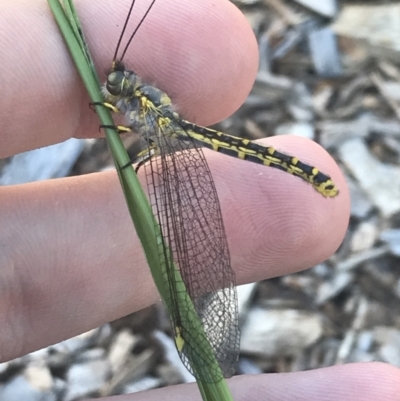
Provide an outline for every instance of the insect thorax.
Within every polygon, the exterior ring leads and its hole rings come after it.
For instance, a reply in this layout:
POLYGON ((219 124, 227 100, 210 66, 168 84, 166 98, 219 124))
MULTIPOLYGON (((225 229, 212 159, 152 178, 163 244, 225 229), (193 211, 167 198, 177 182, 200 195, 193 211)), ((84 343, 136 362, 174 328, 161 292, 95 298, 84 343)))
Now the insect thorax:
POLYGON ((110 94, 105 84, 103 87, 103 93, 107 102, 117 107, 121 114, 125 116, 127 120, 127 125, 139 133, 143 133, 143 131, 156 131, 156 127, 160 124, 160 119, 174 119, 179 118, 178 114, 173 110, 171 100, 167 94, 157 88, 142 81, 133 71, 124 70, 125 78, 122 89, 120 94, 115 96, 110 94))

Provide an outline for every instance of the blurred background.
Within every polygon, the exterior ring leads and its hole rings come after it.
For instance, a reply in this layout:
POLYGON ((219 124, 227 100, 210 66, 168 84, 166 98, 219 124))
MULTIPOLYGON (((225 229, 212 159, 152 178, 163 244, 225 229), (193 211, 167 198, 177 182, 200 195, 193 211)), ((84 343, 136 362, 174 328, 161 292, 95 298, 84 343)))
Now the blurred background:
MULTIPOLYGON (((260 68, 253 90, 244 104, 234 115, 215 127, 225 132, 253 139, 291 133, 316 140, 333 155, 347 178, 352 197, 351 220, 347 235, 338 252, 327 261, 304 272, 238 287, 242 336, 238 374, 298 371, 357 361, 383 361, 400 367, 400 166, 400 3, 392 1, 280 0, 237 0, 236 4, 247 17, 258 39, 260 54, 260 68)), ((171 335, 169 321, 163 305, 158 304, 64 342, 0 365, 0 400, 5 401, 21 400, 66 401, 146 390, 194 380, 178 359, 171 335)), ((93 172, 113 167, 105 140, 71 140, 61 144, 18 155, 0 162, 0 184, 5 185, 93 172)), ((134 137, 124 136, 125 145, 135 152, 134 137)))

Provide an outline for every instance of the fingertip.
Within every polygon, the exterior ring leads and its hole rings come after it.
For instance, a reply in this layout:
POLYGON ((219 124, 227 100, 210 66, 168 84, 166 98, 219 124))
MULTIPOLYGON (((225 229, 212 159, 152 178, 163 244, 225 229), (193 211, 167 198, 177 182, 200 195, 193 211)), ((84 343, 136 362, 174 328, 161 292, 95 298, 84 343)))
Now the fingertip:
POLYGON ((258 142, 265 146, 272 146, 279 151, 296 157, 306 163, 316 167, 325 174, 330 175, 339 190, 339 194, 332 198, 324 197, 303 180, 277 169, 209 153, 210 162, 217 186, 226 224, 226 229, 234 267, 238 274, 238 283, 256 281, 309 268, 327 259, 337 250, 343 239, 347 229, 350 211, 350 199, 348 189, 343 176, 333 159, 322 147, 310 140, 293 136, 283 136, 264 139, 258 142))
MULTIPOLYGON (((228 384, 233 396, 236 401, 257 401, 261 400, 278 401, 284 400, 311 401, 373 401, 377 400, 386 401, 398 400, 400 371, 398 368, 386 366, 382 363, 357 363, 312 370, 313 371, 273 374, 251 375, 244 375, 236 376, 228 380, 228 384), (385 376, 386 371, 389 375, 385 376)), ((195 383, 168 387, 131 395, 120 395, 120 401, 147 401, 163 399, 169 401, 200 400, 201 398, 195 383)))
POLYGON ((338 193, 335 197, 325 198, 316 191, 309 191, 308 186, 304 186, 301 180, 293 181, 292 185, 296 185, 294 200, 305 204, 308 208, 302 210, 310 216, 311 231, 316 233, 312 237, 321 236, 321 243, 325 243, 330 246, 326 250, 328 257, 337 250, 343 239, 346 233, 350 216, 350 193, 344 176, 336 162, 330 154, 321 146, 316 142, 306 138, 292 135, 285 135, 271 138, 270 144, 286 153, 295 155, 304 162, 317 168, 326 175, 330 176, 333 182, 338 189, 338 193), (327 236, 331 237, 329 242, 327 236))
POLYGON ((317 369, 312 371, 281 374, 242 376, 234 377, 230 384, 238 400, 250 400, 263 399, 263 395, 268 392, 271 401, 277 401, 285 398, 290 399, 314 401, 323 399, 327 401, 358 401, 393 400, 397 399, 400 387, 400 369, 387 364, 376 362, 370 363, 354 363, 317 369))
POLYGON ((336 162, 328 152, 317 143, 309 139, 293 136, 285 136, 277 139, 275 146, 284 148, 289 154, 294 154, 307 163, 317 167, 321 171, 331 177, 339 192, 334 198, 324 198, 316 191, 310 191, 305 187, 295 193, 296 201, 300 204, 296 217, 300 220, 300 216, 303 216, 304 226, 304 239, 302 243, 303 249, 299 251, 298 255, 304 262, 303 268, 307 268, 322 262, 334 254, 341 244, 347 232, 350 215, 350 193, 344 176, 336 162))
MULTIPOLYGON (((257 71, 258 59, 257 44, 251 28, 239 10, 227 0, 188 0, 183 2, 176 0, 158 0, 138 32, 125 58, 126 65, 148 81, 166 91, 184 118, 203 125, 208 125, 219 121, 233 113, 244 101, 252 86, 257 71)), ((2 91, 7 94, 2 104, 0 115, 6 128, 0 135, 3 146, 0 150, 1 157, 60 142, 72 137, 85 138, 98 136, 98 119, 88 108, 89 99, 46 2, 8 2, 1 19, 7 36, 14 38, 15 42, 6 41, 4 47, 8 50, 1 69, 6 84, 2 91), (28 24, 36 26, 29 37, 17 34, 28 24), (37 49, 31 43, 41 43, 40 57, 36 57, 37 49)), ((121 30, 132 0, 117 1, 99 0, 95 2, 81 1, 76 4, 82 27, 101 79, 105 80, 104 72, 110 68, 121 30)), ((128 33, 134 29, 150 4, 150 0, 136 1, 132 19, 129 24, 128 33)))
MULTIPOLYGON (((252 87, 258 69, 258 46, 250 25, 237 7, 227 0, 188 0, 184 2, 176 0, 165 0, 156 2, 132 41, 125 58, 125 65, 134 71, 146 81, 165 91, 170 97, 183 117, 198 124, 209 125, 228 117, 242 104, 252 87)), ((97 2, 82 10, 82 20, 88 28, 88 40, 101 71, 107 69, 110 65, 113 53, 131 0, 124 0, 123 4, 106 3, 99 6, 97 2), (91 9, 96 6, 98 18, 94 18, 91 9)), ((124 40, 124 44, 150 4, 150 0, 136 3, 124 40)))

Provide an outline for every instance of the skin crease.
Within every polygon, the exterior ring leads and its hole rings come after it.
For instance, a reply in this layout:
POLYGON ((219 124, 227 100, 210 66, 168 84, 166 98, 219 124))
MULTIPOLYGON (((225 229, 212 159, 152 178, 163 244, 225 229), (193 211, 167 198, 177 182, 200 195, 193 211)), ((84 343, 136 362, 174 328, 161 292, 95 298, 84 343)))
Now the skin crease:
MULTIPOLYGON (((115 172, 107 172, 83 176, 0 188, 0 360, 5 361, 72 336, 152 304, 159 298, 128 215, 115 172)), ((205 150, 219 196, 234 269, 239 283, 256 281, 305 269, 328 258, 339 246, 346 232, 349 216, 349 193, 343 177, 336 164, 324 150, 309 140, 285 136, 259 141, 296 156, 330 174, 341 191, 335 199, 325 199, 303 181, 277 170, 237 160, 205 150)), ((126 56, 126 64, 168 92, 184 117, 200 124, 207 125, 228 116, 243 102, 252 85, 258 64, 257 47, 251 30, 241 13, 226 0, 158 0, 126 56)), ((0 76, 3 95, 0 99, 0 118, 4 127, 0 133, 0 157, 59 142, 71 137, 92 137, 98 135, 98 120, 88 107, 89 102, 45 1, 41 0, 1 1, 0 25, 5 33, 0 36, 0 47, 8 56, 2 59, 0 76)), ((339 366, 307 372, 239 377, 229 380, 235 400, 380 401, 397 400, 400 389, 399 369, 380 363, 365 363, 339 366)), ((99 72, 109 67, 120 29, 131 1, 81 0, 76 5, 99 72)), ((196 385, 185 385, 113 398, 121 400, 200 400, 196 385)), ((139 0, 135 15, 141 15, 148 2, 139 0)))

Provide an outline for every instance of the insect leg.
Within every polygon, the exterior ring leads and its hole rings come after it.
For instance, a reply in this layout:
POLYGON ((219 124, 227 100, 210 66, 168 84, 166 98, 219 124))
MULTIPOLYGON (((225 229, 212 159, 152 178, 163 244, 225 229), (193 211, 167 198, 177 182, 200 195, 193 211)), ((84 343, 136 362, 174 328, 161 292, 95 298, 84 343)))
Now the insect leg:
POLYGON ((125 126, 107 125, 100 125, 99 128, 100 131, 103 128, 107 128, 116 130, 118 133, 119 134, 130 132, 132 132, 132 129, 129 127, 125 126))
POLYGON ((120 110, 115 106, 110 103, 104 102, 92 102, 88 104, 93 111, 92 107, 95 106, 102 106, 107 108, 111 110, 112 112, 120 114, 120 110))
POLYGON ((135 172, 138 173, 139 169, 147 162, 153 158, 155 156, 160 154, 160 152, 157 146, 153 140, 149 139, 147 141, 149 145, 149 146, 140 152, 138 154, 134 160, 129 162, 129 163, 121 167, 122 170, 133 163, 138 163, 135 169, 135 172))

